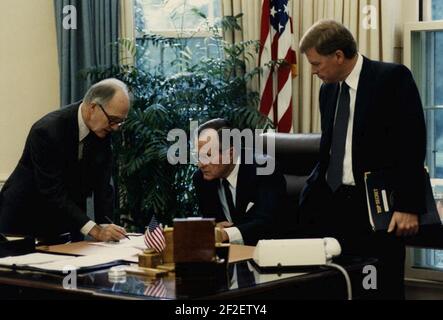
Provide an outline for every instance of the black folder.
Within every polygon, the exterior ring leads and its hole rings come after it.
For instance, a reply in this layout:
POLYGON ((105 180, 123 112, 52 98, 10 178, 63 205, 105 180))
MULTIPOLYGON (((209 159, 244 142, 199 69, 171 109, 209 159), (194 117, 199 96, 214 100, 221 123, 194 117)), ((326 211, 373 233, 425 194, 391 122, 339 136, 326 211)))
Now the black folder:
MULTIPOLYGON (((368 207, 369 219, 374 231, 383 231, 387 230, 391 221, 393 213, 393 205, 394 201, 393 192, 392 174, 388 171, 379 171, 377 172, 367 172, 365 175, 365 179, 366 195, 368 207)), ((441 226, 441 219, 438 213, 429 176, 425 169, 426 177, 425 176, 426 184, 425 188, 426 206, 426 212, 420 215, 419 216, 419 220, 420 226, 441 226)))

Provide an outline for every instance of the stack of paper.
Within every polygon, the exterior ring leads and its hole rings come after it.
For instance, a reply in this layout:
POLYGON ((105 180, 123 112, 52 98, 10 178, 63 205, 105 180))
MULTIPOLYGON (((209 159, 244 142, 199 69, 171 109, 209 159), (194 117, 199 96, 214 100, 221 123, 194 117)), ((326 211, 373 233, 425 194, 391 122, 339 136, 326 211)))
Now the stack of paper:
POLYGON ((89 255, 91 256, 74 257, 74 258, 56 261, 40 264, 32 263, 27 266, 31 267, 38 268, 38 269, 50 271, 59 271, 76 270, 76 269, 92 267, 110 263, 117 260, 115 256, 97 255, 89 255))
POLYGON ((44 264, 49 263, 61 261, 67 261, 72 259, 76 257, 62 255, 58 255, 39 253, 34 253, 25 255, 17 256, 13 256, 4 258, 0 258, 0 265, 9 266, 27 266, 31 264, 36 265, 44 264))
POLYGON ((110 248, 135 248, 140 249, 142 250, 146 248, 146 244, 144 242, 144 238, 143 236, 140 236, 136 237, 130 237, 130 239, 125 239, 121 240, 118 242, 93 242, 89 244, 92 245, 110 248))

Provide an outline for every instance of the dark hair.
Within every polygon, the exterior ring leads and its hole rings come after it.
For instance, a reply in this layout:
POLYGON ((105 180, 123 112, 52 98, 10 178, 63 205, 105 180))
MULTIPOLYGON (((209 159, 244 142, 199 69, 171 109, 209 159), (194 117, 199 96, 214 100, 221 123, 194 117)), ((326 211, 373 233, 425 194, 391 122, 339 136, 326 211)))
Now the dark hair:
POLYGON ((320 20, 311 27, 308 30, 300 41, 300 51, 305 54, 308 49, 314 48, 321 55, 326 56, 334 53, 338 50, 342 51, 347 59, 352 59, 357 53, 357 44, 352 34, 344 25, 333 20, 320 20))
MULTIPOLYGON (((213 119, 199 126, 198 131, 198 137, 204 130, 211 129, 212 129, 216 131, 218 135, 219 142, 219 148, 221 152, 223 147, 222 140, 222 133, 224 129, 228 130, 232 130, 232 127, 230 123, 226 119, 218 118, 217 119, 213 119)), ((233 145, 232 141, 230 141, 229 148, 233 145)))

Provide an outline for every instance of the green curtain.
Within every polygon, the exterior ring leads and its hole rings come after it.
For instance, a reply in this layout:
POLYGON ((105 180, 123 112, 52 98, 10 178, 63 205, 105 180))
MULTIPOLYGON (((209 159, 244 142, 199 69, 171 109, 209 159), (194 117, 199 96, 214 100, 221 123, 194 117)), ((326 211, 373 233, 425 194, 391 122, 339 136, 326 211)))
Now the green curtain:
POLYGON ((81 100, 88 88, 91 84, 81 76, 81 72, 94 67, 108 67, 118 64, 118 48, 115 44, 118 39, 119 29, 120 0, 54 0, 59 57, 60 77, 61 106, 66 105, 81 100), (77 29, 70 29, 66 30, 63 26, 63 19, 69 15, 62 11, 67 6, 75 6, 77 15, 77 29))

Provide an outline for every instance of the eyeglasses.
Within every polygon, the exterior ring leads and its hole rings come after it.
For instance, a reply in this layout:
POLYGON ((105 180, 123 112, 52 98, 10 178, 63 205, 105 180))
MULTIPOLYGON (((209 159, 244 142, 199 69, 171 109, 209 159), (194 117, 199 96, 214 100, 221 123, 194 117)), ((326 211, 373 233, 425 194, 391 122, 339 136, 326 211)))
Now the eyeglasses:
POLYGON ((96 103, 96 105, 98 105, 105 115, 108 121, 110 127, 111 126, 117 125, 119 127, 120 127, 125 124, 126 118, 123 119, 117 116, 111 115, 110 115, 105 111, 104 107, 100 104, 96 103))

